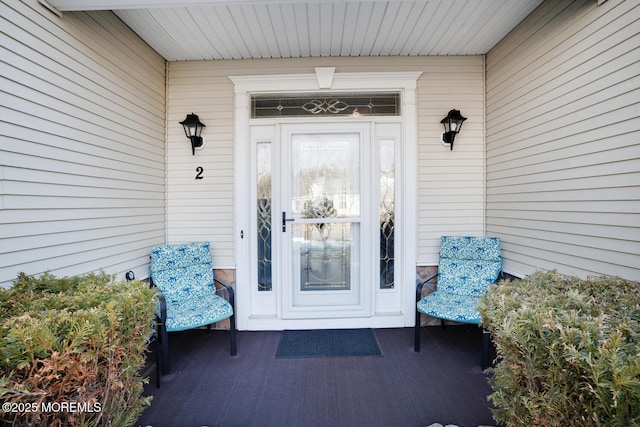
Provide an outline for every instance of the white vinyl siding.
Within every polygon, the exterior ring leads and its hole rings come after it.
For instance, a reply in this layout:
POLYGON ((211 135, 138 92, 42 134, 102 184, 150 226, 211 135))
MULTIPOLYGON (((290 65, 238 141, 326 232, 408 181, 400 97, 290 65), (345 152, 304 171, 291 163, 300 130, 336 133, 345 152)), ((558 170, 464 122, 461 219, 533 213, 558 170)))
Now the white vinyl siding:
POLYGON ((227 75, 218 73, 214 62, 170 62, 168 70, 167 159, 167 239, 169 243, 193 241, 210 241, 215 268, 234 268, 233 243, 234 216, 233 165, 233 86, 227 75), (190 141, 186 138, 183 128, 179 123, 192 113, 196 114, 205 127, 202 133, 205 145, 193 155, 190 141), (201 179, 196 179, 198 167, 202 168, 201 179))
POLYGON ((444 234, 464 234, 483 235, 484 226, 484 65, 482 56, 462 57, 377 57, 178 62, 170 62, 168 76, 168 238, 170 242, 193 240, 211 240, 215 266, 222 268, 234 268, 234 235, 233 132, 234 86, 227 76, 314 73, 315 67, 336 67, 336 72, 361 72, 420 71, 424 74, 418 79, 418 151, 416 155, 418 171, 418 193, 405 196, 418 198, 418 225, 408 225, 409 231, 418 234, 418 264, 436 264, 440 236, 444 234), (467 119, 452 151, 440 143, 442 128, 440 120, 453 108, 459 109, 467 119), (206 126, 203 132, 206 142, 204 148, 192 156, 190 145, 179 123, 193 111, 206 126), (204 179, 195 181, 196 169, 200 165, 204 170, 204 179))
POLYGON ((484 236, 484 87, 483 56, 466 57, 440 57, 431 59, 433 66, 427 68, 419 81, 418 88, 418 217, 418 265, 438 265, 440 237, 444 235, 484 236), (455 107, 467 118, 455 140, 453 150, 441 143, 441 136, 444 130, 440 121, 455 107))
POLYGON ((537 268, 552 269, 582 277, 605 274, 640 280, 640 30, 640 4, 636 1, 609 0, 601 5, 589 0, 570 1, 546 1, 487 55, 487 234, 502 236, 505 270, 516 275, 528 274, 537 268))
POLYGON ((165 61, 134 34, 111 12, 65 13, 61 19, 34 0, 0 2, 1 53, 0 70, 0 286, 9 286, 19 272, 38 275, 48 270, 60 277, 101 270, 118 275, 132 269, 138 277, 146 277, 150 245, 164 242, 165 224, 165 148, 165 61))

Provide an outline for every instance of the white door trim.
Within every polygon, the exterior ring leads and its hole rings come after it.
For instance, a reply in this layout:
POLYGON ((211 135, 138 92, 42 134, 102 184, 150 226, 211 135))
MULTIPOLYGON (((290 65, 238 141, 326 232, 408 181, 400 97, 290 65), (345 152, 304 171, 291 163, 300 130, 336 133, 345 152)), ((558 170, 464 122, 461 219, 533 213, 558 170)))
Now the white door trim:
MULTIPOLYGON (((250 195, 251 160, 249 135, 250 113, 250 98, 251 94, 333 91, 395 91, 401 93, 402 136, 403 146, 398 177, 402 191, 402 206, 399 210, 401 228, 397 230, 403 237, 401 246, 396 248, 401 262, 398 279, 403 295, 403 311, 394 316, 390 314, 387 321, 379 318, 372 323, 366 324, 367 319, 363 319, 363 327, 387 326, 412 326, 414 322, 415 300, 416 235, 417 219, 417 175, 416 171, 417 145, 417 120, 416 85, 421 72, 336 73, 328 80, 323 70, 319 69, 316 74, 304 74, 249 76, 229 76, 235 87, 234 133, 235 205, 236 317, 238 330, 261 329, 281 329, 285 327, 281 319, 256 319, 252 323, 250 306, 252 285, 250 273, 252 261, 250 239, 252 229, 250 209, 251 204, 250 195)), ((340 327, 340 319, 333 319, 325 327, 340 327)), ((304 329, 305 322, 298 321, 297 326, 304 329)))

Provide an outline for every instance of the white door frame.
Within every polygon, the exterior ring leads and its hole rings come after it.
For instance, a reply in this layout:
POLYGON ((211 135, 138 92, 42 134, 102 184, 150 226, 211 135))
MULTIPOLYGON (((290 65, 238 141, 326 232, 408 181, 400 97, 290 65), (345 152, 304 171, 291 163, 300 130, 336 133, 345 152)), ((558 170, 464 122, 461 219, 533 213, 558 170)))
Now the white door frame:
MULTIPOLYGON (((295 320, 295 324, 279 318, 267 318, 251 315, 251 271, 254 261, 251 255, 251 239, 253 227, 250 211, 252 204, 250 179, 252 175, 250 129, 250 98, 252 94, 271 93, 319 92, 395 91, 401 93, 401 107, 403 148, 399 154, 401 166, 398 171, 399 187, 402 191, 401 204, 398 208, 399 219, 397 232, 402 236, 402 244, 395 249, 399 259, 398 285, 403 296, 402 312, 373 318, 362 318, 360 326, 351 320, 350 327, 394 327, 413 326, 415 319, 415 289, 417 206, 417 181, 416 177, 417 125, 416 84, 421 72, 336 73, 334 68, 316 68, 316 74, 273 75, 259 76, 229 76, 235 86, 234 137, 235 201, 235 220, 236 302, 235 306, 237 326, 239 330, 277 329, 313 327, 314 320, 295 320)), ((329 319, 322 322, 325 328, 344 328, 344 322, 339 319, 329 319)))

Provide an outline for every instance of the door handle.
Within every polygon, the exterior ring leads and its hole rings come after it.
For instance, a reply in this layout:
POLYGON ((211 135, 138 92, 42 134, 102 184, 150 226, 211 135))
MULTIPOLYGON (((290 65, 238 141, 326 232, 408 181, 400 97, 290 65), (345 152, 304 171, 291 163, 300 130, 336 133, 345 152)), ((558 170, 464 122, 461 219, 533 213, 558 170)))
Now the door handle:
POLYGON ((286 212, 283 211, 282 214, 282 232, 286 232, 286 223, 290 221, 292 221, 291 222, 295 220, 294 218, 287 218, 286 216, 286 212))

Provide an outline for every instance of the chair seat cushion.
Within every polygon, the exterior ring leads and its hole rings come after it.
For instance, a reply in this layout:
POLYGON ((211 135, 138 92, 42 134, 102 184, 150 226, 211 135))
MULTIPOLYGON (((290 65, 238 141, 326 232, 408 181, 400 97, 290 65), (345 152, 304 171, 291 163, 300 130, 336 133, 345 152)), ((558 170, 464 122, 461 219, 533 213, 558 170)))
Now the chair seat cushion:
POLYGON ((167 310, 166 331, 171 332, 180 331, 208 325, 222 320, 228 318, 233 315, 233 310, 230 304, 223 298, 212 293, 208 294, 186 295, 181 295, 179 300, 175 300, 171 298, 166 299, 167 310))
POLYGON ((459 322, 474 324, 479 324, 481 321, 481 316, 477 308, 479 302, 480 296, 455 294, 435 291, 421 299, 417 304, 417 309, 420 313, 438 318, 459 322))

